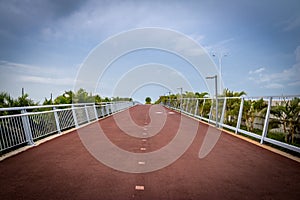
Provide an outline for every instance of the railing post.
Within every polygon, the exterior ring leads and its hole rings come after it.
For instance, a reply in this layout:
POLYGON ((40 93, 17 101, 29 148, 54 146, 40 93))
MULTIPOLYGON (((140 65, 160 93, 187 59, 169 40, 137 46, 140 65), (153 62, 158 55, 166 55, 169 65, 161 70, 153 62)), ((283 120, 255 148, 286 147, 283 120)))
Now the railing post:
POLYGON ((109 105, 110 114, 114 113, 113 112, 113 104, 111 102, 109 105))
POLYGON ((117 102, 116 105, 116 110, 117 112, 121 110, 122 108, 122 104, 125 104, 127 108, 127 105, 129 105, 129 103, 126 103, 126 104, 122 102, 117 102))
POLYGON ((211 105, 209 113, 209 117, 208 122, 209 124, 212 116, 213 103, 213 99, 211 99, 212 104, 211 105))
POLYGON ((223 103, 222 114, 221 113, 220 125, 219 123, 220 127, 224 127, 221 125, 223 125, 225 112, 227 99, 225 96, 223 103))
POLYGON ((202 108, 200 114, 200 119, 203 119, 203 112, 206 100, 205 98, 203 101, 202 108))
POLYGON ((104 106, 103 105, 102 103, 101 106, 101 116, 104 117, 106 115, 104 106))
POLYGON ((90 122, 89 116, 87 108, 87 107, 86 103, 84 106, 87 119, 88 122, 90 122))
POLYGON ((266 114, 264 124, 263 130, 260 143, 263 144, 264 140, 265 136, 266 137, 268 130, 269 120, 271 107, 272 101, 272 97, 270 97, 268 103, 267 111, 266 114))
POLYGON ((191 98, 191 103, 189 112, 192 116, 193 114, 193 110, 192 105, 194 100, 192 99, 191 98))
POLYGON ((181 100, 182 102, 180 109, 180 112, 183 112, 184 110, 184 105, 186 101, 186 99, 183 99, 181 100))
POLYGON ((60 124, 59 123, 59 119, 56 109, 56 107, 53 107, 54 115, 55 120, 58 133, 61 134, 60 124))
MULTIPOLYGON (((123 103, 117 103, 116 108, 117 108, 117 112, 118 111, 122 110, 122 105, 123 103)), ((127 104, 129 107, 129 103, 127 103, 126 106, 127 108, 127 104)), ((126 103, 124 103, 124 104, 125 104, 126 103)))
POLYGON ((75 125, 75 127, 78 127, 79 126, 78 123, 75 109, 77 109, 73 106, 75 105, 72 105, 72 113, 75 125))
POLYGON ((110 112, 112 115, 113 111, 113 102, 111 102, 110 105, 110 112))
POLYGON ((95 116, 96 120, 95 118, 96 121, 98 119, 98 115, 97 111, 96 104, 93 105, 95 116))
POLYGON ((182 95, 181 93, 180 102, 180 114, 182 112, 183 106, 183 102, 182 95))
POLYGON ((185 110, 188 114, 188 108, 190 99, 188 98, 186 101, 186 106, 185 110))
POLYGON ((21 115, 23 116, 21 117, 24 130, 25 134, 26 142, 27 140, 28 145, 34 145, 33 137, 30 124, 28 115, 26 115, 27 111, 25 109, 20 112, 25 115, 21 115))
POLYGON ((111 114, 109 112, 109 106, 108 108, 109 104, 107 104, 105 105, 106 113, 107 115, 111 114))
POLYGON ((116 102, 112 104, 114 105, 111 107, 113 107, 112 112, 113 113, 117 112, 117 109, 116 102))
POLYGON ((239 112, 238 119, 235 132, 237 135, 238 129, 240 129, 240 127, 242 116, 244 102, 244 98, 241 98, 241 102, 239 112))
POLYGON ((195 117, 197 115, 198 111, 199 99, 196 99, 196 105, 194 115, 195 117))
MULTIPOLYGON (((216 103, 216 106, 215 111, 216 115, 215 124, 216 127, 219 127, 218 122, 218 113, 219 115, 218 110, 218 96, 216 96, 216 101, 215 99, 216 103)), ((217 95, 217 94, 216 93, 216 95, 217 95)))

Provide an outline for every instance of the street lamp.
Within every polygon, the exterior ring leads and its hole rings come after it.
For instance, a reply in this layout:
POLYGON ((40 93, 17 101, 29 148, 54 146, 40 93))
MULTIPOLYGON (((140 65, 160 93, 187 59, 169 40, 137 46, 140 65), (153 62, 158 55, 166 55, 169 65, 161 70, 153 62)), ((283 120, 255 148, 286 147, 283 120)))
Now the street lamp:
POLYGON ((171 104, 171 95, 170 97, 171 93, 169 90, 168 94, 169 93, 168 99, 169 101, 168 105, 170 108, 171 104))
MULTIPOLYGON (((220 52, 217 53, 213 52, 212 55, 213 57, 217 57, 218 58, 219 72, 219 73, 220 76, 218 77, 222 78, 222 59, 223 57, 227 57, 228 55, 228 53, 220 52)), ((222 91, 222 86, 220 83, 220 92, 222 92, 221 89, 222 91)))
POLYGON ((183 88, 181 87, 176 89, 180 89, 180 113, 182 109, 182 94, 183 88))
POLYGON ((166 100, 167 106, 171 107, 170 106, 170 98, 171 92, 169 91, 165 93, 164 96, 166 96, 166 94, 170 94, 168 96, 168 104, 166 100))
POLYGON ((215 109, 216 111, 216 127, 218 127, 218 98, 217 83, 217 75, 214 76, 206 77, 206 79, 215 79, 215 91, 216 105, 215 109))

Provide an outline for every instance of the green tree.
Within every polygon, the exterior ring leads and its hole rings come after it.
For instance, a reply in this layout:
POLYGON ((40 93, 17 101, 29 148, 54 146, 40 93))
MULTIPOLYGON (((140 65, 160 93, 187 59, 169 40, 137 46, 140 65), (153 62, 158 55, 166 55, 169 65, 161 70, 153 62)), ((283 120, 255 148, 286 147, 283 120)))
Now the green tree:
POLYGON ((111 101, 110 98, 106 97, 105 97, 103 101, 106 102, 110 102, 111 101))
MULTIPOLYGON (((5 92, 1 92, 0 95, 0 108, 10 107, 14 106, 14 101, 13 99, 9 94, 5 92)), ((14 111, 2 111, 1 113, 0 111, 0 116, 5 115, 12 114, 16 113, 14 114, 18 114, 14 111)))
POLYGON ((151 100, 152 101, 150 97, 146 97, 145 100, 146 104, 151 104, 151 100))
POLYGON ((161 103, 166 104, 168 99, 168 96, 160 96, 158 100, 155 101, 155 104, 160 104, 161 103))
POLYGON ((20 107, 27 106, 31 106, 38 105, 38 103, 36 103, 31 99, 30 99, 28 94, 26 92, 25 94, 19 97, 18 98, 15 102, 14 100, 14 105, 12 106, 20 107))
POLYGON ((244 101, 243 114, 243 119, 245 120, 245 124, 247 128, 247 130, 253 132, 255 119, 259 118, 263 118, 263 115, 265 115, 267 108, 267 104, 262 98, 258 100, 252 100, 244 101))
POLYGON ((239 92, 230 91, 228 88, 225 88, 223 92, 223 95, 221 96, 230 97, 240 97, 247 94, 246 93, 246 92, 243 91, 239 92))
POLYGON ((95 101, 95 100, 92 94, 90 92, 90 94, 87 92, 82 88, 80 88, 76 93, 73 98, 73 102, 76 103, 91 103, 95 101))
POLYGON ((49 101, 46 97, 43 103, 43 105, 52 105, 53 103, 53 101, 50 97, 49 101))
POLYGON ((196 96, 194 92, 192 92, 186 91, 184 95, 183 93, 183 97, 186 98, 195 98, 196 96))
POLYGON ((300 100, 299 98, 295 98, 289 101, 285 101, 283 105, 279 105, 272 108, 271 110, 271 114, 272 114, 279 119, 280 119, 280 123, 284 126, 283 127, 285 133, 287 132, 286 138, 286 142, 290 143, 294 143, 294 140, 296 132, 300 130, 300 100))
POLYGON ((12 107, 14 105, 14 101, 13 99, 9 94, 5 92, 1 92, 0 95, 0 108, 7 107, 12 107))
POLYGON ((111 101, 132 101, 132 98, 124 97, 120 97, 116 96, 118 97, 113 97, 113 100, 111 101))
POLYGON ((240 97, 247 94, 243 91, 239 92, 230 91, 230 90, 226 88, 223 92, 223 97, 236 97, 238 98, 233 98, 227 99, 226 104, 226 110, 224 119, 226 124, 233 126, 235 126, 237 122, 237 119, 239 111, 241 100, 241 99, 237 97, 240 97))
POLYGON ((54 103, 57 104, 71 104, 72 102, 73 96, 74 98, 74 94, 71 90, 69 91, 65 91, 64 94, 61 95, 55 98, 54 103))
POLYGON ((95 97, 95 103, 101 103, 102 101, 101 97, 99 97, 101 96, 97 94, 95 97))
POLYGON ((196 98, 203 98, 209 94, 210 93, 204 92, 200 93, 196 92, 195 95, 196 98))

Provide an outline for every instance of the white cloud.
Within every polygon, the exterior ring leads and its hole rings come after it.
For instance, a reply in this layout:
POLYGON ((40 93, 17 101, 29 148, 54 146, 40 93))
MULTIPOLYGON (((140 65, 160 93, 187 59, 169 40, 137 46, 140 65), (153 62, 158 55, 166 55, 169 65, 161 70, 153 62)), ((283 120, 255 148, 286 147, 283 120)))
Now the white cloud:
POLYGON ((252 71, 249 72, 249 80, 253 81, 257 84, 261 86, 262 88, 273 89, 279 89, 289 87, 300 86, 300 76, 299 78, 300 70, 300 63, 297 63, 291 67, 284 70, 280 72, 272 73, 268 70, 264 68, 260 68, 256 70, 252 71))
POLYGON ((72 89, 76 72, 72 71, 68 71, 63 69, 59 69, 54 67, 38 66, 21 63, 9 62, 0 60, 0 84, 1 86, 0 91, 4 91, 8 92, 15 98, 20 95, 21 88, 25 88, 26 93, 30 94, 30 97, 38 101, 43 101, 44 97, 48 97, 51 93, 55 96, 61 95, 61 91, 68 90, 72 89), (74 75, 74 77, 71 76, 74 75))
POLYGON ((265 88, 270 89, 280 89, 284 88, 284 85, 277 83, 269 83, 265 85, 265 88))
POLYGON ((21 76, 19 77, 22 82, 29 83, 46 84, 56 85, 65 86, 72 86, 74 83, 74 79, 68 78, 52 78, 48 77, 30 76, 21 76))
POLYGON ((278 72, 273 73, 269 70, 263 67, 257 69, 252 71, 249 71, 249 80, 254 82, 259 85, 263 88, 272 89, 282 89, 290 87, 299 87, 300 85, 300 46, 298 46, 295 51, 296 63, 291 67, 278 72))
MULTIPOLYGON (((62 18, 49 26, 43 27, 40 31, 41 36, 46 40, 56 39, 79 40, 96 40, 98 43, 102 39, 122 31, 126 31, 131 29, 143 27, 160 27, 169 28, 177 30, 185 30, 191 28, 197 24, 201 23, 202 20, 190 19, 190 14, 187 7, 183 6, 179 7, 175 2, 171 4, 167 3, 162 3, 152 2, 150 3, 142 1, 130 1, 108 2, 104 3, 101 1, 91 0, 74 12, 69 15, 62 18)), ((202 38, 201 34, 199 37, 193 38, 197 40, 202 38)))
POLYGON ((298 17, 291 18, 288 20, 284 22, 283 21, 284 26, 283 30, 286 31, 291 31, 300 27, 300 16, 296 16, 298 17))
POLYGON ((28 83, 50 84, 51 85, 67 85, 69 86, 73 84, 74 80, 73 78, 67 77, 65 77, 69 75, 72 74, 68 72, 60 69, 48 67, 37 66, 20 63, 11 62, 5 61, 1 61, 0 59, 0 64, 1 76, 6 76, 6 80, 9 77, 19 82, 28 83))
POLYGON ((50 67, 40 66, 30 65, 28 64, 11 62, 3 60, 0 60, 0 69, 10 73, 19 74, 48 74, 57 75, 61 74, 62 71, 59 69, 50 67))
POLYGON ((258 74, 266 70, 264 69, 266 68, 262 67, 260 68, 259 68, 253 71, 252 70, 248 72, 250 73, 248 74, 258 74))

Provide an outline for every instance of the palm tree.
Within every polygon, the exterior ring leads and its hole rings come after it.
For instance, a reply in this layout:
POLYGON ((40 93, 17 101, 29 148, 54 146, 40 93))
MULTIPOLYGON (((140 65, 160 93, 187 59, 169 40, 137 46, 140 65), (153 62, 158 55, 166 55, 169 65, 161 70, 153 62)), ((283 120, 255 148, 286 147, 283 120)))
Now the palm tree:
POLYGON ((201 92, 201 93, 196 92, 195 95, 196 98, 203 98, 209 94, 210 93, 205 92, 201 92))
POLYGON ((55 98, 54 103, 57 104, 71 104, 74 96, 74 94, 71 90, 69 91, 65 91, 64 94, 61 95, 55 98))
POLYGON ((13 105, 19 107, 28 106, 33 106, 38 104, 36 103, 31 99, 30 99, 28 94, 26 93, 24 94, 17 99, 14 104, 16 105, 13 105))
POLYGON ((285 101, 283 105, 278 105, 272 108, 271 110, 271 114, 272 114, 279 119, 280 119, 280 122, 283 126, 284 132, 287 133, 285 140, 289 143, 294 143, 295 141, 294 140, 296 132, 300 130, 300 98, 295 98, 289 101, 285 101))
POLYGON ((210 93, 205 92, 201 92, 201 93, 196 92, 195 95, 196 98, 198 98, 198 113, 196 113, 202 116, 203 116, 203 112, 209 113, 210 107, 211 105, 209 104, 208 106, 206 103, 206 106, 202 104, 204 103, 204 98, 210 93), (208 107, 208 111, 207 109, 208 107))
POLYGON ((43 105, 52 105, 53 103, 52 99, 50 97, 49 99, 45 98, 45 101, 44 99, 43 105))
POLYGON ((245 124, 247 128, 247 130, 253 132, 254 128, 254 122, 260 118, 262 118, 263 115, 265 115, 267 108, 267 104, 261 97, 261 99, 254 101, 249 100, 244 102, 243 117, 244 121, 245 119, 245 124))
POLYGON ((225 88, 223 92, 223 95, 221 96, 228 97, 240 97, 247 94, 246 93, 246 92, 243 91, 239 92, 230 91, 228 88, 225 88))
POLYGON ((241 102, 241 99, 238 97, 240 97, 247 94, 243 91, 239 92, 230 91, 228 88, 224 89, 223 94, 222 96, 227 97, 235 97, 237 98, 233 98, 227 99, 226 104, 226 110, 224 120, 225 118, 225 123, 229 124, 230 125, 236 125, 237 121, 237 119, 241 102))
MULTIPOLYGON (((10 107, 14 106, 14 101, 12 97, 7 93, 5 92, 1 92, 0 95, 0 108, 10 107)), ((0 115, 6 115, 14 113, 16 111, 9 111, 11 112, 6 111, 2 111, 1 113, 0 111, 0 115)))
POLYGON ((7 93, 5 92, 1 92, 0 95, 0 107, 9 107, 13 106, 14 102, 13 98, 7 93))
POLYGON ((92 94, 89 95, 88 92, 87 93, 84 89, 80 88, 76 93, 73 98, 73 102, 76 103, 82 103, 93 102, 92 98, 92 94))

